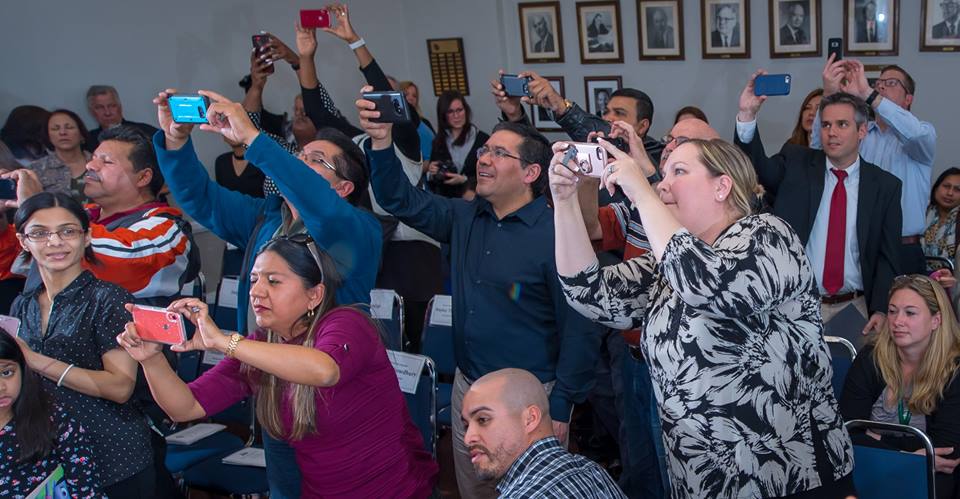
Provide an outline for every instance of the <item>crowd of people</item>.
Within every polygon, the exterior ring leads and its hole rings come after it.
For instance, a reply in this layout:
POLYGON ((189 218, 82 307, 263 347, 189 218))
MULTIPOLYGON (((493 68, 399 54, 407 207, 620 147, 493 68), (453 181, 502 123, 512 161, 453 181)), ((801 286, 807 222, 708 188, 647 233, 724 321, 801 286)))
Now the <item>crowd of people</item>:
POLYGON ((327 6, 333 24, 322 30, 349 46, 367 83, 359 92, 399 90, 411 111, 406 122, 385 124, 372 100, 336 103, 317 76, 317 30, 296 26, 293 48, 274 35, 252 55, 239 103, 213 90, 198 90, 210 103, 201 125, 174 122, 169 100, 177 88, 156 93, 157 125, 127 121, 116 88, 93 84, 85 97, 98 128, 89 131, 77 112, 26 105, 13 109, 0 132, 0 180, 15 186, 0 222, 0 312, 19 320, 19 328, 0 337, 0 496, 24 497, 59 466, 72 497, 164 498, 182 494, 164 463, 167 447, 158 423, 201 421, 253 396, 271 497, 439 497, 439 467, 410 416, 376 320, 367 313, 371 288, 394 289, 404 298, 407 335, 418 336, 430 298, 448 291, 452 299, 452 341, 456 367, 450 401, 453 472, 461 498, 845 497, 855 495, 853 444, 923 452, 916 440, 872 433, 850 437, 843 422, 862 419, 913 426, 934 442, 937 497, 960 497, 960 383, 955 383, 960 357, 954 268, 960 230, 960 168, 949 168, 931 183, 937 132, 910 111, 918 86, 905 67, 890 64, 871 85, 859 60, 826 60, 820 87, 803 98, 791 136, 770 156, 760 138, 758 116, 767 97, 755 94, 756 70, 739 95, 735 135, 724 141, 694 102, 675 111, 672 129, 659 140, 651 133, 657 89, 614 91, 600 117, 563 98, 546 79, 528 70, 528 96, 509 96, 496 76, 490 83, 491 101, 501 119, 488 133, 476 122, 466 96, 450 90, 439 96, 433 124, 422 115, 417 84, 388 76, 355 28, 346 5, 327 6), (235 332, 219 327, 202 296, 189 295, 201 266, 191 220, 205 227, 241 254, 235 332), (618 444, 618 473, 569 450, 574 409, 588 401, 597 422, 618 444), (851 308, 863 321, 864 344, 837 394, 824 325, 851 308), (196 329, 186 342, 168 347, 144 340, 130 317, 134 304, 166 307, 196 329), (265 110, 262 99, 270 73, 288 67, 299 77, 292 120, 265 110), (181 379, 176 363, 190 351, 218 351, 224 359, 194 380, 181 379), (573 142, 599 144, 607 159, 601 173, 586 172, 568 152, 573 142), (226 150, 209 170, 194 150, 193 135, 206 132, 221 136, 226 150), (542 108, 570 138, 551 142, 532 126, 525 105, 542 108))

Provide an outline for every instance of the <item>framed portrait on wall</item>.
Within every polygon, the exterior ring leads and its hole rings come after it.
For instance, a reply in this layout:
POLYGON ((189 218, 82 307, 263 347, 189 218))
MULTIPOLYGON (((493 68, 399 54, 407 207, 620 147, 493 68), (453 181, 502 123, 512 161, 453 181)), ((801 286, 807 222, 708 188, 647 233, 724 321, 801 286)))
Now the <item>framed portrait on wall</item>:
POLYGON ((548 2, 521 3, 518 6, 523 59, 524 64, 564 62, 564 57, 561 28, 560 5, 558 1, 548 2))
POLYGON ((769 18, 770 58, 805 57, 818 57, 822 56, 821 45, 821 0, 769 0, 769 18))
MULTIPOLYGON (((534 127, 541 131, 562 131, 562 128, 555 122, 545 108, 531 104, 529 111, 534 127)), ((562 98, 566 98, 564 87, 564 78, 561 76, 542 76, 546 79, 562 98)))
POLYGON ((921 17, 920 50, 931 52, 951 52, 960 51, 960 0, 921 0, 921 17))
POLYGON ((749 0, 700 0, 701 14, 701 35, 702 57, 706 59, 717 58, 750 58, 750 51, 749 0))
POLYGON ((637 13, 640 60, 684 60, 684 53, 682 0, 637 0, 637 13))
POLYGON ((611 1, 609 2, 577 2, 576 6, 580 47, 580 58, 582 64, 599 63, 623 63, 623 49, 621 25, 619 7, 619 1, 611 1))
POLYGON ((602 117, 614 92, 622 88, 622 76, 595 76, 595 77, 584 77, 586 105, 587 107, 586 111, 590 114, 602 117))
POLYGON ((846 41, 845 53, 862 56, 898 55, 899 7, 899 0, 843 0, 844 11, 843 15, 844 37, 846 41))

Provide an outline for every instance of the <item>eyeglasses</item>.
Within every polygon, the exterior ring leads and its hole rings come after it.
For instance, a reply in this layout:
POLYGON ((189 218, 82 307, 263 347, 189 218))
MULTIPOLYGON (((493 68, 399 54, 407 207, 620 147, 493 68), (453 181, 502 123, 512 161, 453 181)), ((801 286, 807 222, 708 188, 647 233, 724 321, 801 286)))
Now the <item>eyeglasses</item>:
POLYGON ((901 275, 894 278, 892 287, 895 289, 907 286, 911 284, 924 286, 928 289, 935 281, 926 276, 918 274, 904 274, 906 275, 901 275))
POLYGON ((280 236, 273 238, 271 242, 284 240, 303 245, 308 249, 321 274, 320 282, 323 283, 324 281, 323 267, 321 263, 320 255, 314 240, 309 234, 302 233, 284 236, 280 236))
POLYGON ((897 86, 905 86, 902 82, 895 78, 887 78, 885 79, 877 79, 874 84, 874 88, 880 89, 880 87, 893 88, 897 86))
POLYGON ((520 161, 524 163, 530 163, 530 162, 518 156, 513 155, 508 152, 504 149, 497 147, 492 148, 488 146, 484 145, 477 149, 476 153, 478 159, 482 158, 486 154, 489 152, 493 154, 496 159, 509 158, 515 159, 520 161))
POLYGON ((309 165, 321 166, 331 171, 336 175, 342 178, 344 178, 339 172, 335 166, 326 160, 323 156, 318 153, 312 152, 308 153, 302 150, 297 156, 300 160, 309 165))
POLYGON ((85 232, 81 229, 73 227, 68 227, 53 231, 49 231, 39 230, 30 232, 25 234, 28 240, 35 243, 45 242, 50 240, 55 233, 61 241, 67 241, 74 240, 80 237, 85 232))
POLYGON ((661 138, 661 142, 664 146, 668 145, 672 142, 676 141, 676 147, 692 139, 684 136, 679 136, 675 137, 669 134, 667 134, 661 138))
POLYGON ((454 115, 458 114, 465 113, 465 108, 459 108, 455 109, 448 109, 447 112, 448 115, 454 115))

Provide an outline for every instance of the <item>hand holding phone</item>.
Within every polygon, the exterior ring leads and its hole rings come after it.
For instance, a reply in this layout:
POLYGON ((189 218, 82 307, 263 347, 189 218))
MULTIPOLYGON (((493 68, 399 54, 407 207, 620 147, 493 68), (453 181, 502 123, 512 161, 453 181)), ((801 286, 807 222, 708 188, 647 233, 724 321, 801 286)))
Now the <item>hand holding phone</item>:
POLYGON ((381 117, 369 120, 376 123, 405 123, 411 121, 411 114, 406 100, 404 94, 398 91, 374 91, 372 92, 364 92, 362 95, 363 99, 374 102, 376 107, 375 110, 379 112, 381 117))
MULTIPOLYGON (((263 32, 258 34, 252 35, 252 43, 257 57, 262 57, 268 49, 268 45, 270 41, 270 35, 263 32)), ((272 74, 275 70, 272 60, 267 59, 266 62, 270 65, 265 72, 272 74)))
POLYGON ((830 38, 828 41, 828 60, 830 55, 834 55, 834 62, 840 61, 843 57, 842 52, 843 38, 830 38))
POLYGON ((570 168, 569 163, 572 159, 576 165, 575 172, 584 175, 597 178, 601 177, 607 161, 607 153, 605 149, 597 143, 571 142, 562 159, 561 164, 565 167, 570 168))
POLYGON ((209 107, 210 103, 207 97, 195 94, 191 95, 185 94, 177 94, 168 96, 167 100, 171 111, 172 118, 175 123, 188 124, 199 124, 208 123, 207 111, 209 107))
POLYGON ((533 97, 529 89, 530 77, 521 77, 514 75, 505 74, 500 76, 500 82, 506 95, 512 97, 533 97))
POLYGON ((0 179, 0 200, 17 200, 16 186, 16 182, 12 179, 0 179))
POLYGON ((186 333, 182 315, 164 308, 135 305, 131 309, 134 324, 137 330, 137 335, 144 341, 173 345, 177 345, 186 341, 186 333))

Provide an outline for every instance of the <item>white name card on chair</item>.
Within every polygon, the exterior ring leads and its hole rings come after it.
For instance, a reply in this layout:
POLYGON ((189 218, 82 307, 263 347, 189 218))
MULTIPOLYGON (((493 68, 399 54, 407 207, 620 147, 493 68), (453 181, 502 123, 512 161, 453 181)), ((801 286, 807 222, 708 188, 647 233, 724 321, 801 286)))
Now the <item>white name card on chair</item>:
POLYGON ((226 277, 221 280, 218 298, 218 305, 225 308, 236 309, 238 305, 238 279, 234 278, 226 277))
POLYGON ((387 289, 372 289, 370 295, 371 300, 370 305, 371 314, 372 318, 377 319, 389 320, 393 318, 393 306, 395 291, 387 289))
POLYGON ((387 350, 388 357, 396 372, 402 393, 416 394, 417 388, 426 359, 424 356, 410 354, 391 350, 387 350))
POLYGON ((433 303, 431 311, 430 321, 430 325, 447 326, 452 326, 452 297, 449 295, 436 295, 433 299, 433 303))
POLYGON ((245 466, 266 467, 265 452, 263 448, 245 447, 225 457, 221 460, 222 464, 245 466))

